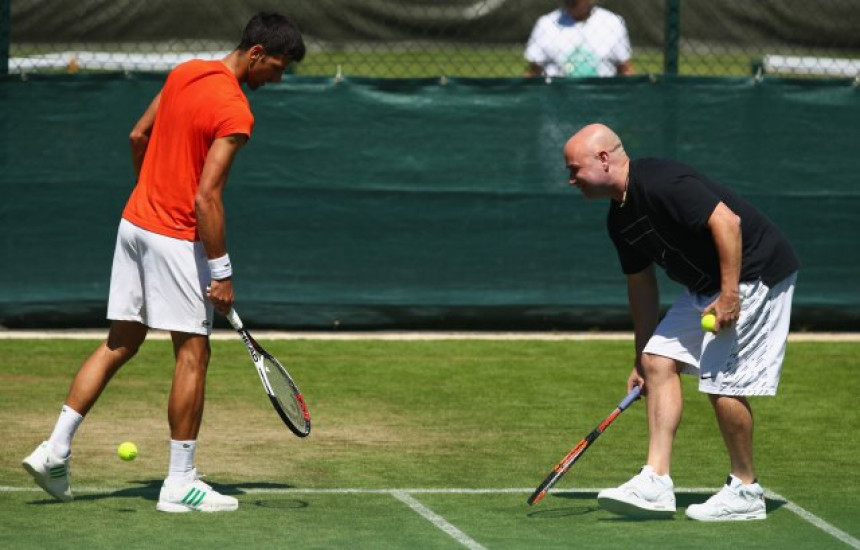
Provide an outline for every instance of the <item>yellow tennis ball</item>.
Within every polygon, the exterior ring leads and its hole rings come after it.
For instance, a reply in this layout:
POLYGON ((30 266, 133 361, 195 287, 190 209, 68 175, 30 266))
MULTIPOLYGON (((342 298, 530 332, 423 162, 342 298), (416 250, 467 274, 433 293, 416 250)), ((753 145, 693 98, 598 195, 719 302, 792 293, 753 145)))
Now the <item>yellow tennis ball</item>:
POLYGON ((120 444, 117 450, 118 457, 125 461, 131 461, 135 459, 138 455, 138 451, 137 447, 134 443, 130 442, 125 442, 120 444))
POLYGON ((710 332, 714 330, 716 322, 716 316, 712 313, 708 313, 701 317, 701 327, 703 331, 710 332))

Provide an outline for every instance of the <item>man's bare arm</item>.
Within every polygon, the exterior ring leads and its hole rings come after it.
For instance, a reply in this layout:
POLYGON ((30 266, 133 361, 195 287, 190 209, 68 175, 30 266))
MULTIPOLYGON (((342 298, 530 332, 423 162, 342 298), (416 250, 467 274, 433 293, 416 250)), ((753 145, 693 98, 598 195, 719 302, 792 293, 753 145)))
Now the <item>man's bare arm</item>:
POLYGON ((715 330, 719 330, 721 326, 730 324, 738 319, 740 312, 739 283, 742 259, 742 248, 741 221, 739 217, 724 204, 720 202, 709 218, 708 223, 718 253, 720 264, 720 294, 717 300, 710 305, 708 309, 713 309, 716 316, 715 330))
POLYGON ((634 75, 635 71, 632 61, 628 60, 628 61, 623 62, 616 65, 617 74, 621 76, 628 75, 634 75))
POLYGON ((659 319, 659 288, 654 265, 652 264, 638 273, 627 276, 628 298, 630 311, 634 326, 635 342, 635 358, 634 367, 628 379, 628 392, 635 384, 644 387, 645 382, 641 370, 641 359, 644 348, 656 329, 659 319))
POLYGON ((636 360, 638 365, 642 351, 656 328, 659 318, 659 291, 654 264, 638 273, 627 276, 628 298, 631 316, 634 324, 636 355, 636 360))
MULTIPOLYGON (((226 239, 226 228, 222 196, 233 160, 241 147, 247 142, 248 137, 240 133, 216 139, 212 144, 205 160, 195 200, 198 233, 207 255, 210 260, 222 258, 227 254, 226 239)), ((233 292, 231 278, 213 278, 210 283, 209 297, 217 311, 225 315, 233 304, 233 292)))
POLYGON ((159 92, 133 128, 129 136, 132 160, 136 178, 139 177, 145 154, 148 144, 160 100, 160 92, 159 92))

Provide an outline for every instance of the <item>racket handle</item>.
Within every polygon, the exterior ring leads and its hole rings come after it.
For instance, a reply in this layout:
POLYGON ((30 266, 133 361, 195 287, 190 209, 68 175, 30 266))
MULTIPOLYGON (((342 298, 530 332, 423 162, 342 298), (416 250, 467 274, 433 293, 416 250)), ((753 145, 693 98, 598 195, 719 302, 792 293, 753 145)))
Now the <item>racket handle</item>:
POLYGON ((638 398, 641 390, 640 386, 634 386, 633 388, 621 402, 618 406, 618 409, 622 411, 626 409, 630 404, 638 398))
POLYGON ((243 330, 243 324, 240 318, 236 312, 232 307, 226 316, 226 317, 229 322, 235 330, 243 330))

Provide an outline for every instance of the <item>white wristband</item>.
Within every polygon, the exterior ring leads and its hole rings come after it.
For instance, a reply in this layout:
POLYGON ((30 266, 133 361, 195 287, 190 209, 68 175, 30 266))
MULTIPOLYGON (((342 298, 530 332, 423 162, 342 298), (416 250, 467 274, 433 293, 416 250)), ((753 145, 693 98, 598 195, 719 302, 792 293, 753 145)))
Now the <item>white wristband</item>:
POLYGON ((225 254, 224 256, 217 258, 208 260, 208 264, 210 269, 210 275, 212 280, 221 280, 230 278, 232 275, 232 267, 230 261, 229 254, 225 254))

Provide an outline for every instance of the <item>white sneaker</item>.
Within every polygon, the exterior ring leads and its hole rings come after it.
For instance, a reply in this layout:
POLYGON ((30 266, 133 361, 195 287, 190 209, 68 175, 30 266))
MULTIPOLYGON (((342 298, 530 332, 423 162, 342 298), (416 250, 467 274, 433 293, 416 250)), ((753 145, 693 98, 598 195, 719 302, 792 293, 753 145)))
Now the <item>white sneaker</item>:
POLYGON ((766 518, 766 506, 763 488, 757 483, 746 485, 742 484, 741 480, 732 475, 729 475, 725 486, 717 493, 701 504, 690 505, 686 511, 686 517, 696 520, 705 521, 762 520, 766 518))
POLYGON ((166 482, 163 484, 156 509, 163 512, 180 513, 195 511, 208 512, 231 511, 238 510, 238 499, 220 494, 210 486, 199 479, 195 468, 191 473, 189 482, 175 486, 166 482))
POLYGON ((53 497, 63 502, 69 502, 73 500, 70 484, 70 464, 71 455, 63 459, 58 457, 54 454, 48 441, 44 441, 27 457, 22 462, 22 467, 33 477, 37 484, 53 497))
POLYGON ((676 505, 673 482, 668 474, 663 476, 657 475, 651 467, 646 465, 642 468, 641 472, 619 487, 601 490, 597 497, 599 505, 610 512, 630 517, 643 518, 668 518, 674 516, 676 509, 676 505))

